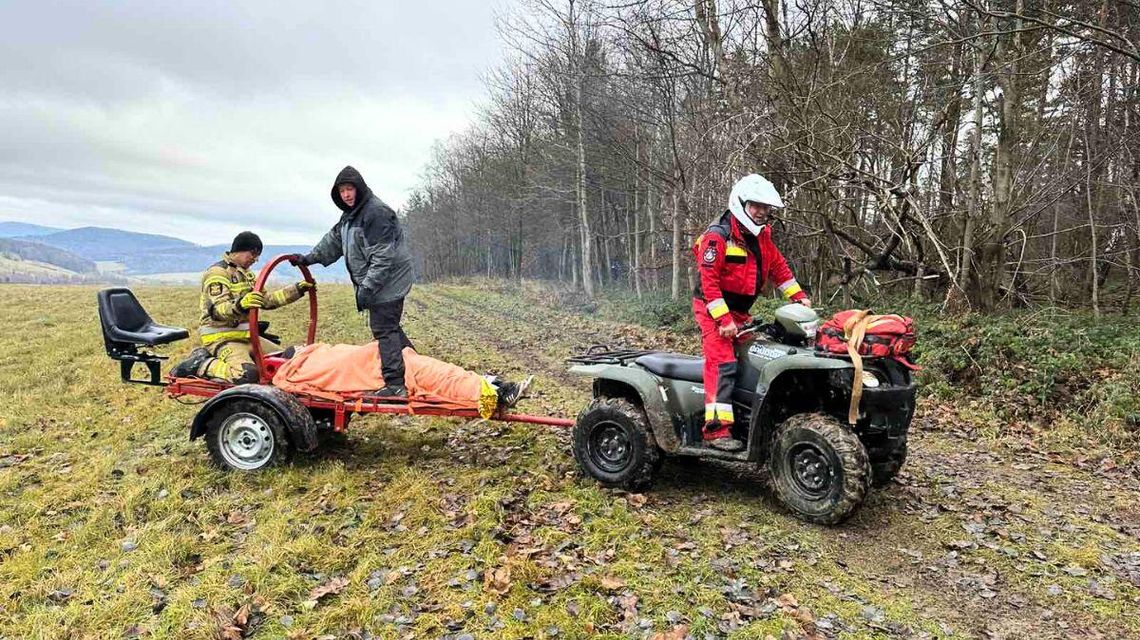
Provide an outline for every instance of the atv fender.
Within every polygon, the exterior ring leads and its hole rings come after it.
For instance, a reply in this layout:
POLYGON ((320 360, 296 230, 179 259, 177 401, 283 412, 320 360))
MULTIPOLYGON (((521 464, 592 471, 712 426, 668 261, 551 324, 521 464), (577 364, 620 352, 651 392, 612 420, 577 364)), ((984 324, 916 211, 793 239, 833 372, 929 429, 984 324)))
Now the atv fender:
POLYGON ((855 368, 851 362, 836 358, 818 357, 810 353, 784 356, 771 361, 763 366, 757 383, 750 422, 748 451, 753 452, 758 460, 762 458, 761 453, 766 451, 764 444, 772 434, 770 428, 766 434, 761 422, 768 412, 766 404, 768 393, 780 376, 792 371, 828 371, 855 368))
POLYGON ((275 412, 285 426, 291 443, 297 451, 308 452, 314 450, 318 443, 317 430, 311 414, 293 395, 270 385, 252 384, 242 384, 225 390, 209 399, 201 408, 192 423, 190 433, 191 440, 205 435, 210 418, 215 410, 226 403, 238 398, 254 400, 267 406, 275 412))
POLYGON ((624 397, 642 408, 652 430, 658 446, 666 452, 674 452, 679 449, 681 444, 676 434, 673 417, 668 410, 663 395, 665 391, 658 378, 651 373, 639 367, 624 366, 609 364, 581 364, 569 368, 570 373, 593 378, 593 396, 624 397))

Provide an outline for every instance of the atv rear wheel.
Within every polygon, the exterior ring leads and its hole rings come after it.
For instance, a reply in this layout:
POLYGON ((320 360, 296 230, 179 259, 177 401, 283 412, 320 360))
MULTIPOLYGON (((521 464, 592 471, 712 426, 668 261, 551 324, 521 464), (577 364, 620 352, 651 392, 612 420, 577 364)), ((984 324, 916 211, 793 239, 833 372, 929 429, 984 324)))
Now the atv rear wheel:
POLYGON ((206 445, 212 460, 223 469, 238 471, 257 471, 283 463, 288 460, 293 448, 285 436, 285 428, 275 411, 263 403, 246 399, 235 399, 217 408, 210 417, 206 435, 206 445))
POLYGON ((872 486, 878 488, 888 485, 905 463, 907 452, 907 446, 905 441, 892 450, 885 460, 871 463, 872 475, 872 486))
POLYGON ((640 490, 650 485, 654 475, 661 465, 662 455, 649 428, 644 411, 627 400, 618 398, 599 397, 594 399, 579 415, 573 431, 573 452, 582 472, 605 486, 634 490, 640 490))
POLYGON ((800 414, 791 417, 780 426, 775 436, 768 464, 773 485, 781 501, 800 518, 815 523, 829 525, 841 522, 853 515, 862 504, 870 486, 871 470, 865 448, 853 431, 834 418, 823 414, 800 414))

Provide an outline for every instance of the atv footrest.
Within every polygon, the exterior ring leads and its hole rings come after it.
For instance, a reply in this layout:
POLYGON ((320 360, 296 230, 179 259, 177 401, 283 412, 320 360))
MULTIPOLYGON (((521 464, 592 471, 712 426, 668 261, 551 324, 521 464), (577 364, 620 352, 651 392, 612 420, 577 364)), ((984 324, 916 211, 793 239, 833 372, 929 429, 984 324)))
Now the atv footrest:
POLYGON ((608 345, 599 344, 589 347, 584 353, 568 358, 565 362, 576 364, 623 364, 627 361, 656 352, 648 350, 640 350, 621 348, 612 348, 608 345))

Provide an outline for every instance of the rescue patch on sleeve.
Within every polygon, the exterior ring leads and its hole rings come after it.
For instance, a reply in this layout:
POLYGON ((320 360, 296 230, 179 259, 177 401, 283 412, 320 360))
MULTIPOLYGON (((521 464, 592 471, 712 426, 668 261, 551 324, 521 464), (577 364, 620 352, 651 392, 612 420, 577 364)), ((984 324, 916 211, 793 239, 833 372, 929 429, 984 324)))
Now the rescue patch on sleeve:
POLYGON ((207 291, 210 296, 217 296, 222 294, 224 290, 221 283, 212 283, 208 285, 207 291))
POLYGON ((703 255, 703 263, 710 265, 715 263, 717 255, 716 246, 716 240, 710 240, 706 249, 703 255))

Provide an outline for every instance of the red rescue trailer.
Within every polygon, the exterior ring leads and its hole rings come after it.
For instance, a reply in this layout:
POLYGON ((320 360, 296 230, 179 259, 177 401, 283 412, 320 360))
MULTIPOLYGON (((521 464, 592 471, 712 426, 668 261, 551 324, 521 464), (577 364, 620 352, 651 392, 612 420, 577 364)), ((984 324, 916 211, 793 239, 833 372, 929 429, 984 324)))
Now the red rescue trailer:
MULTIPOLYGON (((154 322, 128 288, 108 288, 96 294, 107 356, 119 361, 122 382, 163 386, 165 394, 171 397, 198 396, 207 398, 191 424, 190 439, 204 437, 212 458, 223 468, 251 471, 268 467, 286 460, 294 449, 305 452, 316 450, 323 434, 344 432, 352 414, 376 413, 479 418, 477 410, 424 406, 421 402, 414 407, 406 400, 363 397, 336 400, 304 394, 289 393, 272 385, 273 376, 286 359, 280 354, 261 353, 260 338, 268 323, 258 323, 258 309, 251 309, 249 315, 251 351, 259 376, 259 383, 238 385, 206 379, 160 376, 160 363, 167 358, 146 349, 188 338, 187 329, 160 325, 154 322), (150 376, 146 379, 132 378, 133 367, 139 363, 145 364, 150 376)), ((564 427, 574 426, 571 419, 496 412, 489 419, 564 427)), ((309 290, 309 316, 305 345, 315 342, 318 313, 316 288, 309 290)), ((255 283, 254 289, 263 292, 269 275, 278 264, 288 261, 288 256, 276 256, 262 269, 255 283)), ((297 265, 306 281, 316 283, 307 267, 297 265)))

